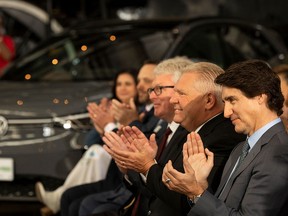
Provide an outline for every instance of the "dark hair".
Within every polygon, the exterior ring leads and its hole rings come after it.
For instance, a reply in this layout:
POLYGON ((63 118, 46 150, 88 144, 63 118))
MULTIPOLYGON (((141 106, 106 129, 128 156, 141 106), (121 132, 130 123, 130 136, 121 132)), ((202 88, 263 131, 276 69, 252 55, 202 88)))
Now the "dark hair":
POLYGON ((274 110, 279 117, 283 113, 282 109, 284 100, 284 98, 281 92, 280 81, 278 76, 270 67, 267 63, 261 60, 248 60, 242 62, 236 63, 232 65, 226 70, 224 74, 219 75, 215 80, 216 83, 225 86, 238 89, 242 91, 246 97, 251 98, 261 94, 266 94, 268 98, 268 105, 269 109, 274 110))
MULTIPOLYGON (((127 74, 131 75, 131 78, 132 76, 134 83, 135 81, 135 85, 137 85, 137 75, 138 71, 134 69, 124 69, 122 70, 117 73, 116 74, 113 80, 112 95, 112 99, 116 99, 119 100, 119 99, 116 94, 116 90, 117 82, 118 77, 123 74, 127 74)), ((137 97, 136 96, 135 101, 137 101, 137 97)))

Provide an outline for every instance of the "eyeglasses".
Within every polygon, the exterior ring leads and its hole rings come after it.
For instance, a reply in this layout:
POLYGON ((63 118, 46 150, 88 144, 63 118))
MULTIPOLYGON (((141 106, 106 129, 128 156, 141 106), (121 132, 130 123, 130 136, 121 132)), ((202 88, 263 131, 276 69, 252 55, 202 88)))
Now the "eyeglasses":
POLYGON ((174 88, 174 86, 156 86, 153 88, 148 88, 147 93, 150 95, 152 92, 153 90, 154 92, 157 96, 161 95, 162 91, 162 89, 169 88, 174 88))

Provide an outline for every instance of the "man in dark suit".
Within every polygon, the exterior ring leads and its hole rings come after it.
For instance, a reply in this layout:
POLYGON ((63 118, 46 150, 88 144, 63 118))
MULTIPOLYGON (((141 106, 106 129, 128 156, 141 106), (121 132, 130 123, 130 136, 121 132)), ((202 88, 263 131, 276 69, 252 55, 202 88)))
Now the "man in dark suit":
POLYGON ((208 187, 207 176, 213 166, 213 152, 204 148, 199 134, 192 133, 185 147, 184 161, 185 173, 181 173, 174 169, 171 163, 167 164, 164 170, 162 179, 169 189, 185 194, 191 202, 191 209, 188 215, 210 216, 243 215, 248 215, 283 216, 288 214, 288 193, 287 189, 288 185, 288 136, 284 126, 279 116, 282 114, 282 108, 284 99, 280 87, 280 81, 276 73, 271 70, 267 63, 259 60, 250 60, 237 63, 229 67, 225 73, 220 75, 216 79, 216 83, 223 85, 222 98, 225 103, 224 112, 225 117, 230 119, 234 125, 236 132, 246 134, 248 139, 244 142, 239 143, 232 152, 225 166, 219 186, 215 195, 211 194, 207 189, 208 187))
MULTIPOLYGON (((154 115, 154 110, 153 105, 149 99, 147 94, 147 90, 151 85, 154 77, 153 70, 156 65, 151 63, 145 63, 141 68, 138 74, 137 78, 138 82, 137 86, 138 98, 140 102, 146 104, 145 109, 145 115, 140 118, 137 113, 137 110, 135 106, 127 108, 118 103, 113 105, 116 113, 117 108, 118 110, 118 118, 121 118, 121 123, 125 119, 126 123, 132 126, 136 126, 140 127, 147 136, 153 133, 160 137, 168 123, 163 121, 154 115)), ((104 180, 88 184, 84 184, 67 189, 63 194, 61 198, 61 215, 70 215, 68 216, 78 215, 79 208, 80 204, 85 197, 91 194, 116 189, 122 182, 122 175, 119 171, 114 161, 111 161, 108 169, 106 178, 104 180)))
MULTIPOLYGON (((225 72, 220 68, 212 63, 194 63, 182 69, 183 73, 180 78, 176 83, 174 91, 170 96, 170 100, 173 112, 175 111, 174 121, 179 123, 186 129, 190 131, 197 131, 202 134, 204 138, 204 142, 207 147, 215 149, 217 157, 213 171, 209 177, 209 182, 217 187, 220 179, 220 175, 222 171, 227 158, 237 142, 246 138, 244 136, 236 134, 230 121, 224 118, 223 113, 223 105, 220 99, 221 91, 220 86, 214 84, 214 80, 217 75, 225 72)), ((146 186, 153 195, 149 200, 149 205, 147 210, 139 208, 138 215, 184 215, 188 212, 187 198, 178 193, 173 192, 168 190, 161 180, 163 167, 170 160, 177 169, 183 170, 182 148, 183 142, 177 138, 171 139, 168 145, 164 150, 162 156, 155 162, 155 153, 151 153, 155 146, 155 139, 151 138, 149 142, 141 132, 135 128, 125 127, 124 134, 130 145, 134 145, 139 153, 117 150, 116 140, 111 139, 111 142, 106 143, 110 148, 106 148, 122 169, 132 169, 146 176, 146 186)), ((155 89, 157 85, 168 85, 162 77, 164 75, 157 76, 153 83, 153 91, 150 91, 150 98, 155 103, 165 96, 157 93, 155 89)), ((155 70, 157 72, 158 65, 155 70)))

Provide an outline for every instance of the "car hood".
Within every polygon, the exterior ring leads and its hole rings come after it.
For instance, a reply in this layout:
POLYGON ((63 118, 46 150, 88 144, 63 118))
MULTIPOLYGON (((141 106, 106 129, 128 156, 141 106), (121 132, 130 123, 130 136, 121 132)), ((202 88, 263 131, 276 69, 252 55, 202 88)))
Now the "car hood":
POLYGON ((65 116, 74 114, 87 112, 86 109, 87 103, 91 101, 98 101, 103 97, 109 97, 110 93, 108 85, 111 83, 107 82, 81 82, 69 83, 65 82, 45 83, 29 83, 5 81, 1 81, 0 89, 1 93, 0 98, 0 115, 10 119, 25 119, 48 118, 60 116, 65 116))

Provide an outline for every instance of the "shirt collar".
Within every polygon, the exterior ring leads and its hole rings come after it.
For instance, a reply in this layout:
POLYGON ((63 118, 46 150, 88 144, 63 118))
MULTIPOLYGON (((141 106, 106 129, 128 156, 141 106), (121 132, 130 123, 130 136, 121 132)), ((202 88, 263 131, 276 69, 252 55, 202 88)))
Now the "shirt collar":
POLYGON ((218 113, 220 114, 217 114, 209 119, 198 127, 199 128, 196 128, 195 132, 198 133, 199 131, 205 124, 206 123, 217 116, 223 113, 218 113))
POLYGON ((148 112, 153 108, 153 103, 149 104, 146 104, 145 107, 145 111, 148 112))
POLYGON ((248 141, 250 148, 251 149, 252 149, 264 133, 273 126, 280 122, 282 120, 279 118, 277 118, 275 119, 262 127, 255 132, 249 137, 248 136, 248 141))
POLYGON ((168 123, 168 127, 171 129, 172 133, 173 135, 174 133, 177 129, 179 126, 179 124, 173 121, 170 123, 168 123))

